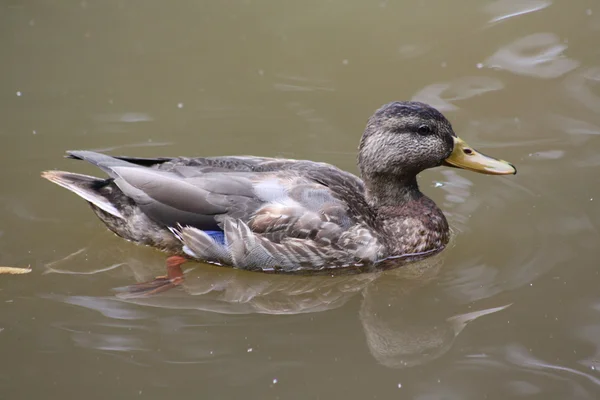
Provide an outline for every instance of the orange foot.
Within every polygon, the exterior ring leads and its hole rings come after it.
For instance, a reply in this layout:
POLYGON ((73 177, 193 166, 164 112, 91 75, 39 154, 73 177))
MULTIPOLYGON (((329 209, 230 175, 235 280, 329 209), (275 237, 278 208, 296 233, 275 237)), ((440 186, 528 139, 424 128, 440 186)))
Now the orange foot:
POLYGON ((140 283, 124 287, 118 290, 125 297, 142 297, 157 294, 168 290, 177 286, 181 285, 184 279, 184 274, 180 266, 189 260, 180 256, 171 256, 167 258, 166 263, 167 275, 157 277, 152 281, 140 283))

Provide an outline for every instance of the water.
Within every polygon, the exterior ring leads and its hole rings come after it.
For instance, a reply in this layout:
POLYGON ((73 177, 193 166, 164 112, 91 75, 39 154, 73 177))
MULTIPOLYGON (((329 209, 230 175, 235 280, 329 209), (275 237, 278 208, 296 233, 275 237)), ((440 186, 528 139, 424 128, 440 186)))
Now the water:
POLYGON ((340 1, 118 2, 26 2, 14 0, 1 5, 0 156, 0 265, 33 267, 30 275, 0 276, 0 398, 131 398, 390 399, 594 399, 600 397, 600 278, 598 274, 600 131, 600 54, 597 50, 600 10, 594 1, 538 0, 379 2, 340 1), (356 146, 367 118, 381 103, 402 99, 419 99, 435 105, 450 118, 458 134, 476 148, 515 163, 520 173, 513 177, 493 177, 441 168, 421 174, 420 187, 444 209, 455 233, 453 245, 437 257, 402 270, 334 278, 269 276, 191 264, 185 288, 147 299, 118 299, 112 289, 161 274, 165 256, 151 249, 137 247, 109 234, 81 199, 39 178, 40 170, 59 169, 98 174, 92 166, 61 158, 67 149, 92 149, 137 156, 249 154, 321 160, 356 173, 356 146))

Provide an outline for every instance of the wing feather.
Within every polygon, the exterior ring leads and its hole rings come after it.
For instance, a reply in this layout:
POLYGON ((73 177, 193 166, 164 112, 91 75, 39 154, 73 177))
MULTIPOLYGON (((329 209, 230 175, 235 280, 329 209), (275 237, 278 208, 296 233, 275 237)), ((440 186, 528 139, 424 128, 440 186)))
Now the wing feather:
POLYGON ((170 228, 182 226, 177 235, 187 253, 201 259, 252 269, 280 268, 284 270, 293 270, 321 264, 349 264, 375 258, 385 238, 380 238, 377 232, 381 231, 376 215, 366 202, 363 183, 359 178, 330 165, 316 162, 242 156, 238 157, 139 159, 124 157, 118 158, 87 151, 73 151, 70 156, 88 161, 105 171, 123 193, 134 201, 149 218, 170 228), (202 230, 222 229, 225 234, 225 244, 220 244, 202 230))

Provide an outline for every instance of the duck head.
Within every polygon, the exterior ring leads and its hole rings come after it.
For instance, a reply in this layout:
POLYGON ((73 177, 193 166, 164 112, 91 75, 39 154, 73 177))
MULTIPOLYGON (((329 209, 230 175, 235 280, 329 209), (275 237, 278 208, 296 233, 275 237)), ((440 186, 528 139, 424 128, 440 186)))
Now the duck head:
POLYGON ((397 187, 416 188, 416 175, 423 170, 443 165, 464 169, 485 174, 498 175, 516 174, 516 168, 508 162, 484 155, 471 147, 454 133, 452 126, 442 113, 427 104, 416 102, 392 102, 381 107, 370 117, 360 143, 358 162, 361 173, 369 190, 386 189, 382 183, 389 183, 397 187))

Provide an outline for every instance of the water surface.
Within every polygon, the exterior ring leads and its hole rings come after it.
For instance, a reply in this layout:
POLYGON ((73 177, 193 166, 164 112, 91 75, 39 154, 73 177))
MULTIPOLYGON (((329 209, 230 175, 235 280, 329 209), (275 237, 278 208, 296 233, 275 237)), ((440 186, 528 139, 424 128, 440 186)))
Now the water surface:
POLYGON ((30 275, 0 276, 0 398, 125 398, 388 399, 597 399, 600 395, 599 189, 600 145, 600 9, 594 1, 538 0, 369 2, 349 1, 267 1, 185 2, 133 1, 31 2, 12 0, 1 5, 0 154, 0 265, 33 267, 30 275), (39 178, 40 170, 61 169, 97 175, 94 167, 61 157, 67 149, 93 149, 135 156, 251 154, 320 160, 356 173, 356 147, 368 116, 384 102, 409 99, 426 101, 446 113, 458 134, 476 148, 515 163, 520 173, 513 177, 493 177, 441 168, 420 174, 421 189, 444 209, 455 233, 452 247, 428 261, 385 273, 335 277, 269 276, 189 263, 185 288, 146 299, 119 299, 112 289, 161 274, 165 255, 121 241, 107 231, 80 198, 39 178))

